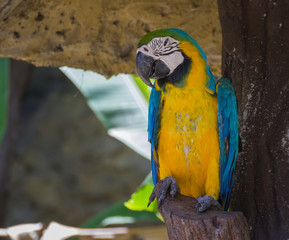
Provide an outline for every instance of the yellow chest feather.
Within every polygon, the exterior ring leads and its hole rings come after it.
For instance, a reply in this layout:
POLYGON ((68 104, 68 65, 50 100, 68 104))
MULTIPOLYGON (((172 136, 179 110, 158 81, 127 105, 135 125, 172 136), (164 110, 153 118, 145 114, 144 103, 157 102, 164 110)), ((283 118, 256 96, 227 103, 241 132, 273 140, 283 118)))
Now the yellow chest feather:
POLYGON ((217 199, 219 192, 219 150, 218 137, 217 114, 217 100, 206 91, 205 87, 194 89, 188 87, 182 88, 171 87, 164 93, 162 93, 162 100, 163 106, 161 111, 160 128, 158 142, 158 146, 159 178, 162 179, 168 176, 173 176, 177 181, 183 194, 195 197, 200 195, 209 194, 217 199))

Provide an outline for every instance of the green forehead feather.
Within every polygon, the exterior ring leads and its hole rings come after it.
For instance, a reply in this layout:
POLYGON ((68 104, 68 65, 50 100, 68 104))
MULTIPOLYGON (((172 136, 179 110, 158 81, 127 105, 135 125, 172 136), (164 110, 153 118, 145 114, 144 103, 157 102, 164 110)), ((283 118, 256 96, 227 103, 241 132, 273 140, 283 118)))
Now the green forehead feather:
POLYGON ((171 28, 167 28, 169 29, 161 29, 150 32, 143 37, 138 44, 138 47, 149 43, 153 38, 160 37, 164 37, 169 36, 179 41, 189 41, 193 40, 187 33, 179 29, 171 28))

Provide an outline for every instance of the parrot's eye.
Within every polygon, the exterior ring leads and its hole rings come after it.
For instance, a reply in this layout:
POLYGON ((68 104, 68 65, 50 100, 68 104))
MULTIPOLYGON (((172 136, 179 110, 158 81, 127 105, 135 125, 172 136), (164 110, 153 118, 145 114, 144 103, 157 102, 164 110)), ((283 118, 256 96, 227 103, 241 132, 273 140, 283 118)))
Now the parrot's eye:
POLYGON ((148 52, 148 49, 146 48, 144 48, 144 51, 148 52))
POLYGON ((164 46, 166 46, 168 42, 168 37, 164 42, 164 46))

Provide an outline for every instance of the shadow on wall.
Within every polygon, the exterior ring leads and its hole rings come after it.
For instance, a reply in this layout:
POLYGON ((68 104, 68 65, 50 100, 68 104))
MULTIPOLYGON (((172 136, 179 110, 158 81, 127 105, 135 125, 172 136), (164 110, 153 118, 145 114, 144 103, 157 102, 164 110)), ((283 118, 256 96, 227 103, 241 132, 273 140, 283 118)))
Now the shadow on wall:
POLYGON ((150 169, 150 163, 122 144, 108 136, 105 130, 89 108, 84 98, 73 85, 57 68, 34 68, 22 101, 19 128, 20 133, 13 152, 13 160, 10 165, 9 176, 9 196, 5 222, 6 226, 27 222, 35 222, 40 221, 46 224, 52 220, 61 222, 65 224, 77 226, 89 218, 112 204, 129 196, 147 175, 150 169))

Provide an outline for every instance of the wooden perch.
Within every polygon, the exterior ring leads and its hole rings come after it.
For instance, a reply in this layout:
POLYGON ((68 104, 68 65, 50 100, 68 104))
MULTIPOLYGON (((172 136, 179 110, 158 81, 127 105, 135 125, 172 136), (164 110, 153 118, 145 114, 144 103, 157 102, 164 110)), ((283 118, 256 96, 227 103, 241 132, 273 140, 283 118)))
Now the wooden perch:
POLYGON ((178 194, 173 200, 168 194, 159 209, 159 210, 165 222, 170 240, 190 240, 194 239, 201 240, 205 240, 209 239, 216 240, 250 240, 247 221, 242 212, 233 212, 231 211, 227 212, 214 209, 213 208, 208 210, 204 213, 196 213, 196 207, 197 201, 196 199, 178 194))

